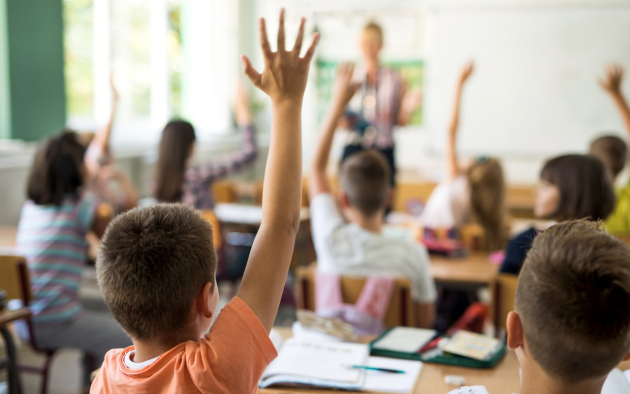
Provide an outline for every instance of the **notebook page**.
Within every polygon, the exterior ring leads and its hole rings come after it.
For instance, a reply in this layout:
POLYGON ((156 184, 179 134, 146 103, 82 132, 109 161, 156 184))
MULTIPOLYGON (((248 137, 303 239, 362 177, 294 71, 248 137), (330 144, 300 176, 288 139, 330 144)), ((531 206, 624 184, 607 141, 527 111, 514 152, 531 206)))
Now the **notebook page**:
POLYGON ((423 364, 422 362, 387 358, 377 357, 370 357, 367 365, 373 367, 401 370, 405 371, 405 374, 394 374, 375 371, 366 371, 364 390, 373 392, 401 393, 406 394, 411 393, 415 385, 423 364))
POLYGON ((263 374, 263 379, 276 375, 291 375, 299 377, 346 383, 356 383, 363 381, 364 371, 348 368, 349 365, 365 365, 369 353, 367 345, 329 342, 304 341, 293 338, 285 342, 277 358, 268 367, 263 374))

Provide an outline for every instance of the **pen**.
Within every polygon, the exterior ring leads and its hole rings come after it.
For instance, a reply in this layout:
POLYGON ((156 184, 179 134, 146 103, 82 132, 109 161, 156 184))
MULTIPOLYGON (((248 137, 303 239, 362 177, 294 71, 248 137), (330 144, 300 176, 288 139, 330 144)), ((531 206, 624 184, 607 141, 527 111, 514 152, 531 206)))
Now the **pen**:
POLYGON ((351 368, 354 369, 361 369, 365 370, 378 371, 388 373, 404 374, 406 372, 405 371, 393 369, 382 368, 365 366, 357 365, 352 365, 351 368))

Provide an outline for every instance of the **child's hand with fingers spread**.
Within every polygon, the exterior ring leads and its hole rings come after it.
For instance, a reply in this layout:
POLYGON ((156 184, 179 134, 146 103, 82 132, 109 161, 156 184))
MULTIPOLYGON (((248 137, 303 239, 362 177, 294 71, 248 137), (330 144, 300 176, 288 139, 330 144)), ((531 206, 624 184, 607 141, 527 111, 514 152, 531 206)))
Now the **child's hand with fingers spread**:
POLYGON ((619 94, 621 91, 621 84, 623 79, 624 73, 624 69, 622 65, 616 64, 611 64, 606 67, 605 71, 605 75, 604 79, 600 79, 599 82, 602 88, 608 92, 612 94, 619 94))
POLYGON ((243 56, 244 71, 254 85, 258 87, 270 97, 275 104, 287 101, 291 101, 301 104, 307 81, 309 68, 320 34, 315 34, 311 44, 304 57, 300 57, 304 33, 305 18, 301 19, 298 35, 293 49, 289 51, 285 50, 284 8, 280 13, 280 20, 277 41, 277 52, 272 52, 267 36, 264 18, 260 19, 260 27, 261 47, 263 52, 265 67, 262 74, 255 70, 247 57, 243 56))
POLYGON ((336 78, 334 84, 334 99, 337 105, 339 105, 345 108, 356 92, 361 83, 353 82, 354 64, 352 63, 341 63, 338 68, 336 78))

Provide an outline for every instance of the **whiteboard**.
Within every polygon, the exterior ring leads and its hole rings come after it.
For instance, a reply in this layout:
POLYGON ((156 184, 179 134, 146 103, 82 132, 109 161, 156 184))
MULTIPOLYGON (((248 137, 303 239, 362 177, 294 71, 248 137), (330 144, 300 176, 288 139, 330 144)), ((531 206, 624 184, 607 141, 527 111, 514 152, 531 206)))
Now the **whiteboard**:
POLYGON ((460 126, 459 148, 463 153, 505 156, 547 156, 565 152, 584 152, 593 138, 605 132, 624 135, 623 125, 612 101, 596 82, 597 77, 602 75, 604 64, 613 61, 625 64, 628 74, 623 86, 626 97, 630 97, 630 6, 601 8, 551 7, 507 7, 489 8, 455 8, 429 11, 425 16, 426 62, 425 117, 430 134, 430 149, 442 152, 459 70, 468 58, 476 61, 475 73, 465 88, 460 126))

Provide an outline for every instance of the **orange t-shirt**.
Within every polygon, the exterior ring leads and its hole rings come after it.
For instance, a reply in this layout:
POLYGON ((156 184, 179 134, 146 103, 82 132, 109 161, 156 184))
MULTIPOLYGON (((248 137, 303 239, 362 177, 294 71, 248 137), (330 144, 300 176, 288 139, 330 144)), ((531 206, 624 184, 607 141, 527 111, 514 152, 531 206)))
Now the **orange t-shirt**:
POLYGON ((129 369, 124 362, 125 354, 135 350, 133 346, 123 349, 112 350, 107 353, 102 367, 91 387, 91 393, 117 394, 122 393, 147 394, 172 393, 250 394, 259 392, 257 385, 262 374, 270 362, 277 357, 277 352, 262 324, 246 303, 236 296, 219 314, 209 333, 198 341, 188 341, 177 346, 162 355, 153 363, 139 370, 129 369))

